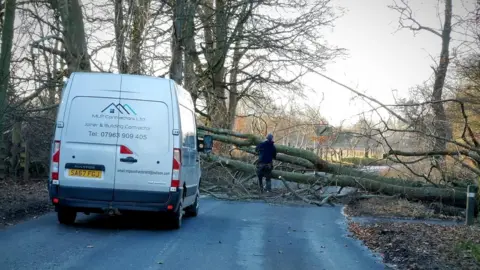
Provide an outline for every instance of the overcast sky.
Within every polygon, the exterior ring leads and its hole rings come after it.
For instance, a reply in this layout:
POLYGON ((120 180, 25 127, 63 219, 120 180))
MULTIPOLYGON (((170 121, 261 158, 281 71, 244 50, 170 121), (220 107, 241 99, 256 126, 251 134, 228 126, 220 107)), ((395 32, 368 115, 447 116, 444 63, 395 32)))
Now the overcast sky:
MULTIPOLYGON (((397 89, 397 95, 406 96, 409 88, 428 80, 432 74, 432 61, 430 55, 439 56, 441 40, 438 36, 423 31, 415 36, 408 30, 396 31, 398 27, 398 14, 387 7, 393 0, 334 0, 335 4, 346 8, 346 14, 336 22, 336 26, 332 32, 327 35, 328 42, 347 49, 349 54, 348 59, 344 60, 339 60, 328 66, 325 74, 343 83, 362 91, 386 103, 393 103, 393 97, 392 90, 397 89)), ((360 101, 351 102, 352 94, 347 90, 338 86, 319 76, 311 74, 304 81, 314 89, 315 93, 310 94, 308 101, 311 105, 320 105, 322 113, 332 125, 339 125, 343 120, 356 121, 353 116, 370 108, 360 101), (324 100, 320 104, 320 97, 323 92, 324 100)), ((411 5, 417 18, 422 24, 438 28, 440 24, 437 14, 436 6, 437 0, 411 0, 411 5)), ((464 9, 457 4, 461 1, 454 0, 454 14, 464 13, 464 9)), ((473 4, 474 0, 464 0, 466 5, 473 4)))

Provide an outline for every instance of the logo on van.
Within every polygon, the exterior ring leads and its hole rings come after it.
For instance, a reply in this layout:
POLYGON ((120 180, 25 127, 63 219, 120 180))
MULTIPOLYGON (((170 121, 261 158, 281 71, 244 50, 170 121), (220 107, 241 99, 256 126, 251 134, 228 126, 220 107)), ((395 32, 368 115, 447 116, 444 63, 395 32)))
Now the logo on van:
POLYGON ((102 113, 106 111, 107 111, 112 114, 114 114, 117 109, 120 114, 126 114, 131 115, 129 114, 137 115, 135 111, 127 104, 123 104, 123 105, 119 103, 117 104, 112 103, 109 105, 101 111, 102 113))

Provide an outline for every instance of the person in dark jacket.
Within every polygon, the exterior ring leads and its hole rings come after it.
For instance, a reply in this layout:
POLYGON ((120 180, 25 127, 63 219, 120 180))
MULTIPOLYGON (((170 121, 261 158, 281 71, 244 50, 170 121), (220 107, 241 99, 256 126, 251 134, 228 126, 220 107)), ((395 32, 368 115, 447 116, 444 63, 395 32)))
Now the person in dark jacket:
POLYGON ((265 141, 257 145, 256 151, 259 155, 257 166, 257 174, 259 182, 258 183, 262 194, 264 189, 263 184, 263 177, 267 178, 266 179, 266 191, 269 192, 271 191, 271 173, 273 169, 273 159, 276 159, 277 151, 273 141, 273 134, 268 134, 265 141))

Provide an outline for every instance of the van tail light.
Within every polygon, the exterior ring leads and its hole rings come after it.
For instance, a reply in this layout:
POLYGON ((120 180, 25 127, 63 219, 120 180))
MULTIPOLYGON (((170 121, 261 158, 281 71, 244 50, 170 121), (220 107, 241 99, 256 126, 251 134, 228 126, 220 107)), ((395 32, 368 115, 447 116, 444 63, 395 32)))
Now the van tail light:
POLYGON ((177 148, 175 148, 173 152, 173 158, 172 175, 170 191, 175 192, 176 192, 180 185, 180 178, 181 158, 181 150, 177 148))
POLYGON ((133 150, 132 152, 127 146, 121 145, 120 148, 120 153, 123 154, 133 154, 133 150))
POLYGON ((52 165, 51 173, 52 183, 58 185, 59 183, 59 172, 60 152, 60 148, 61 142, 59 141, 55 141, 54 144, 53 148, 52 165))

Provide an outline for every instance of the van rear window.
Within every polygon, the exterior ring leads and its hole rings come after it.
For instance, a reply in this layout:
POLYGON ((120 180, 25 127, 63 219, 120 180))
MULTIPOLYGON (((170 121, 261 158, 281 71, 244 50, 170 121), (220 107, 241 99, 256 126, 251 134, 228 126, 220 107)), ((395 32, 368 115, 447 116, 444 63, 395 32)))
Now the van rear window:
POLYGON ((121 103, 127 108, 131 114, 125 115, 120 114, 121 118, 119 122, 118 131, 120 135, 118 142, 122 145, 127 145, 132 148, 133 152, 141 150, 142 153, 150 153, 154 156, 159 154, 171 152, 173 148, 172 131, 169 109, 166 103, 159 101, 138 100, 130 99, 121 99, 121 103))
POLYGON ((65 127, 66 131, 63 140, 73 142, 97 143, 106 144, 116 144, 117 140, 117 127, 119 123, 120 116, 128 116, 125 110, 129 110, 120 104, 118 99, 98 97, 75 97, 71 102, 65 127))

